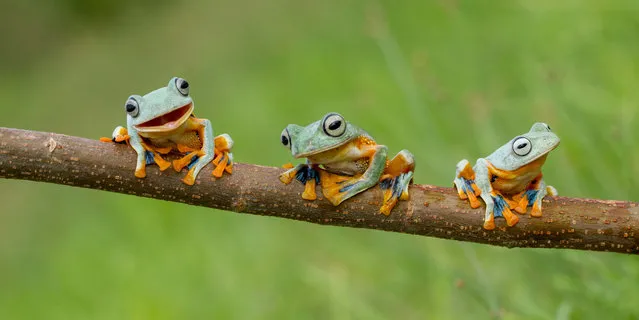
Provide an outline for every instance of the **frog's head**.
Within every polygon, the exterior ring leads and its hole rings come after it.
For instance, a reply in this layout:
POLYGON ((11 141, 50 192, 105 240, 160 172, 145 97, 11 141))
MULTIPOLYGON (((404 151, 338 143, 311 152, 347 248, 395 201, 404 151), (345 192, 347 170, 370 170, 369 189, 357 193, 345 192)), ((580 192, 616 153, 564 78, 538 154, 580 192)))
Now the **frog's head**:
POLYGON ((537 122, 531 127, 530 131, 516 137, 498 149, 489 157, 489 161, 501 169, 508 170, 515 170, 536 160, 547 154, 559 145, 560 140, 558 136, 552 132, 550 128, 547 124, 537 122))
POLYGON ((289 148, 295 158, 303 158, 329 150, 340 146, 355 138, 359 135, 359 128, 349 123, 338 113, 328 113, 322 119, 304 127, 293 124, 289 124, 283 131, 281 135, 281 141, 283 145, 289 148))
POLYGON ((174 77, 169 82, 167 86, 153 91, 143 96, 133 95, 128 98, 125 104, 125 110, 127 113, 127 124, 139 132, 164 132, 174 130, 183 124, 189 117, 194 109, 194 105, 189 93, 189 85, 187 81, 181 78, 174 77))

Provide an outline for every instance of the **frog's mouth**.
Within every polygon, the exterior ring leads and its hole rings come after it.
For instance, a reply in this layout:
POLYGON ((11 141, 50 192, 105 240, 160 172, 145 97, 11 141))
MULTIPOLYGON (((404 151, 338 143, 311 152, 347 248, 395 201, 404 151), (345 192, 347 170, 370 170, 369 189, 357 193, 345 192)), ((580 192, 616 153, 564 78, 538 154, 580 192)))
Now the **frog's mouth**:
POLYGON ((164 132, 173 130, 179 127, 188 119, 191 114, 193 110, 193 104, 192 102, 164 114, 142 123, 134 126, 139 132, 164 132))

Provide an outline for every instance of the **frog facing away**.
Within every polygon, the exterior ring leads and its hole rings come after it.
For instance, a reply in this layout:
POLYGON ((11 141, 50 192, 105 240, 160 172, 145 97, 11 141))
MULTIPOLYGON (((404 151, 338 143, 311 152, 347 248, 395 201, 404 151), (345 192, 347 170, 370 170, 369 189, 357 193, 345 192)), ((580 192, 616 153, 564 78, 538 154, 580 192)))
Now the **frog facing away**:
POLYGON ((137 162, 135 172, 135 176, 143 179, 146 175, 145 165, 156 163, 162 171, 171 166, 178 172, 187 166, 188 172, 182 181, 189 185, 193 185, 198 174, 202 168, 212 161, 216 167, 213 171, 214 177, 221 177, 224 171, 230 174, 232 170, 232 157, 231 150, 233 142, 229 134, 223 134, 213 138, 213 129, 209 119, 196 118, 193 114, 194 104, 189 94, 189 83, 181 78, 173 77, 166 86, 153 91, 143 96, 133 95, 128 98, 125 104, 125 110, 127 114, 127 128, 119 126, 114 130, 112 138, 103 138, 99 140, 127 143, 137 152, 137 162), (160 156, 171 152, 176 152, 184 156, 170 163, 160 156))
POLYGON ((288 147, 295 158, 306 158, 306 164, 300 164, 280 174, 280 180, 287 184, 296 179, 306 185, 302 197, 307 200, 316 200, 315 188, 317 183, 321 184, 323 194, 332 204, 337 206, 344 201, 374 186, 379 182, 384 194, 383 204, 379 211, 388 216, 398 200, 407 200, 409 196, 408 189, 415 167, 413 156, 408 150, 402 150, 391 160, 387 159, 387 147, 376 143, 365 131, 347 121, 338 113, 328 113, 322 119, 304 127, 293 124, 288 125, 281 134, 281 141, 284 146, 288 147))
POLYGON ((542 178, 541 168, 545 161, 548 153, 557 147, 560 141, 559 137, 544 123, 534 123, 530 131, 514 138, 487 157, 478 159, 473 168, 467 159, 462 160, 457 165, 454 183, 461 199, 468 199, 472 208, 477 208, 481 205, 477 198, 478 195, 484 200, 486 207, 484 222, 484 229, 491 230, 495 228, 494 217, 504 217, 508 226, 514 226, 520 219, 512 213, 511 209, 519 213, 526 213, 528 207, 532 206, 531 216, 539 218, 542 214, 541 207, 543 198, 548 194, 553 196, 557 194, 556 188, 547 185, 542 178))

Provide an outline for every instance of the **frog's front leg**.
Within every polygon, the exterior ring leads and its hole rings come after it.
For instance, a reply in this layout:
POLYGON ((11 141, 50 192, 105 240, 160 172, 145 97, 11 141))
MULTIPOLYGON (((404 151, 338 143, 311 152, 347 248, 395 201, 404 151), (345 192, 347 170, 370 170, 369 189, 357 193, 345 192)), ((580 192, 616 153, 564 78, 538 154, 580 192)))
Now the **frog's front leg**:
POLYGON ((286 171, 279 176, 280 181, 286 184, 288 184, 295 179, 299 181, 305 185, 305 189, 302 194, 302 198, 306 200, 315 200, 317 197, 315 190, 317 182, 319 184, 320 178, 318 172, 319 169, 309 164, 300 164, 286 171))
POLYGON ((198 174, 202 168, 212 161, 215 154, 215 150, 212 125, 208 119, 191 118, 197 127, 198 134, 202 142, 202 146, 201 150, 196 152, 188 166, 189 170, 185 177, 181 180, 188 185, 193 185, 198 174))
POLYGON ((144 147, 142 143, 141 139, 137 134, 129 135, 129 143, 134 150, 136 151, 137 155, 136 167, 135 172, 135 176, 139 178, 144 178, 146 175, 145 167, 147 163, 147 151, 144 147))
POLYGON ((322 190, 324 195, 333 205, 337 205, 363 191, 372 187, 379 182, 384 170, 387 156, 387 147, 383 145, 377 145, 368 150, 370 157, 369 165, 364 173, 360 176, 356 178, 347 178, 337 175, 331 174, 331 176, 338 179, 324 179, 324 174, 319 178, 322 185, 322 190))
POLYGON ((220 178, 223 174, 224 170, 230 174, 232 173, 233 160, 233 156, 230 151, 234 143, 230 135, 226 134, 222 134, 214 138, 215 159, 214 157, 213 164, 217 166, 212 173, 216 178, 220 178))
POLYGON ((415 164, 413 155, 407 150, 402 150, 391 160, 387 164, 380 182, 380 187, 382 188, 384 195, 384 200, 380 212, 385 215, 389 215, 396 204, 398 200, 408 200, 409 197, 408 188, 414 172, 415 164))
POLYGON ((486 207, 484 222, 484 228, 488 230, 493 230, 495 227, 494 217, 505 217, 508 226, 513 226, 520 220, 510 209, 508 204, 503 196, 498 191, 493 189, 491 183, 493 176, 488 167, 488 162, 484 159, 480 158, 477 162, 475 169, 476 178, 475 182, 480 191, 480 197, 484 200, 486 207))

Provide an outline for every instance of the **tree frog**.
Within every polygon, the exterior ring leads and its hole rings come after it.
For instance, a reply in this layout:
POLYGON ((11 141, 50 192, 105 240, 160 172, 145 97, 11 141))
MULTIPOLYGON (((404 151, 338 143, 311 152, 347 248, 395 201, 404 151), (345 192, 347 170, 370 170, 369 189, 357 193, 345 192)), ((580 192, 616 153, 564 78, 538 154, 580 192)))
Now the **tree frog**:
POLYGON ((135 171, 135 176, 143 179, 146 175, 145 166, 155 162, 162 171, 170 167, 171 163, 163 159, 161 154, 167 154, 172 151, 185 155, 179 159, 173 161, 172 166, 178 172, 187 166, 188 172, 182 181, 188 185, 193 185, 198 174, 202 168, 212 161, 216 167, 213 171, 213 176, 220 178, 224 172, 232 173, 232 156, 231 149, 234 142, 228 134, 222 134, 214 138, 212 125, 208 119, 196 118, 193 113, 194 103, 189 94, 189 84, 185 79, 173 77, 166 86, 153 91, 143 96, 137 95, 132 95, 126 100, 125 109, 127 116, 127 128, 117 126, 111 138, 103 138, 99 140, 127 143, 137 152, 137 163, 135 171))
POLYGON ((281 134, 281 143, 289 148, 294 158, 306 158, 306 164, 300 164, 295 167, 288 165, 289 170, 280 175, 280 179, 285 185, 296 179, 306 185, 301 198, 312 200, 316 200, 315 185, 320 182, 324 196, 335 206, 363 191, 379 183, 384 193, 384 198, 380 212, 388 216, 398 200, 407 200, 409 196, 408 187, 412 179, 415 165, 413 156, 408 150, 401 150, 392 160, 387 160, 387 147, 376 143, 370 135, 358 127, 348 122, 339 113, 328 113, 320 120, 312 123, 304 127, 290 123, 281 134))
POLYGON ((476 208, 480 206, 477 196, 481 197, 486 204, 484 223, 484 228, 490 230, 495 229, 494 216, 505 218, 508 226, 514 226, 520 219, 512 213, 511 208, 519 213, 526 213, 528 207, 532 206, 531 217, 541 217, 542 199, 548 194, 552 196, 558 195, 556 189, 551 186, 547 186, 542 177, 541 167, 545 163, 548 153, 557 147, 560 141, 559 137, 544 123, 534 123, 530 131, 512 139, 487 157, 478 159, 474 167, 465 159, 460 161, 456 167, 456 175, 454 183, 461 199, 468 199, 472 208, 476 208))

